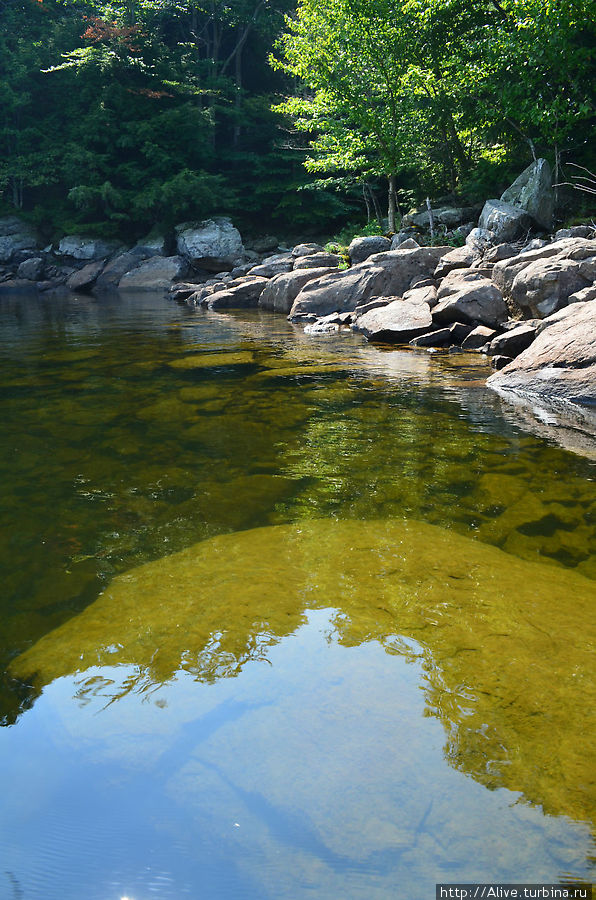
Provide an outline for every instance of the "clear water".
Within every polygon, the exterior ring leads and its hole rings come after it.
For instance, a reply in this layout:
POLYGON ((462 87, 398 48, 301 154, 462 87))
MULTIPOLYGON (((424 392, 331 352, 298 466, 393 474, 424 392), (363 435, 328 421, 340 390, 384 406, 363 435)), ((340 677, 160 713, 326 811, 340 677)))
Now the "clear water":
POLYGON ((277 316, 193 313, 150 297, 0 299, 2 429, 0 435, 2 547, 0 742, 0 897, 34 900, 178 898, 343 898, 430 897, 437 881, 546 881, 593 878, 594 765, 594 599, 596 595, 596 464, 513 426, 497 397, 483 387, 488 368, 480 357, 378 349, 351 335, 310 338, 277 316))

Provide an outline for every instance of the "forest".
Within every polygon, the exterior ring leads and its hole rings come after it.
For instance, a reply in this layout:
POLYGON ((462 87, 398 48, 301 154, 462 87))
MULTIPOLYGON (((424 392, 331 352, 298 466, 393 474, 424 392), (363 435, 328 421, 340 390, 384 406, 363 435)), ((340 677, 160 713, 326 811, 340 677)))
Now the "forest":
MULTIPOLYGON (((0 215, 17 214, 33 223, 48 240, 75 231, 134 239, 178 222, 226 213, 247 230, 307 233, 368 221, 395 230, 398 216, 425 197, 449 197, 472 203, 497 195, 535 157, 546 156, 559 184, 587 185, 596 165, 593 130, 596 119, 596 0, 297 0, 0 0, 0 215)), ((561 187, 561 207, 567 215, 592 212, 590 192, 561 187)))

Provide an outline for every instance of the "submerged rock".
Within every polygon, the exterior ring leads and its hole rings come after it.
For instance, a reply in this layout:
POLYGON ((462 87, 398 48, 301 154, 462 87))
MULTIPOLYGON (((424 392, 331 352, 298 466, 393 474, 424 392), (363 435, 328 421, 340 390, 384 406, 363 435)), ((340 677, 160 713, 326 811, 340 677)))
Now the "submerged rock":
MULTIPOLYGON (((298 629, 311 609, 332 609, 336 641, 349 647, 372 641, 422 664, 428 712, 441 720, 449 739, 449 762, 487 786, 523 791, 529 801, 578 818, 592 814, 587 786, 593 781, 593 756, 587 742, 596 706, 588 677, 595 632, 593 614, 594 582, 555 565, 523 561, 494 547, 427 524, 406 521, 306 520, 294 524, 256 529, 216 537, 116 577, 102 595, 83 612, 44 637, 11 664, 11 674, 43 686, 57 678, 91 669, 88 679, 97 678, 97 666, 129 666, 125 689, 132 691, 166 683, 182 670, 205 682, 237 674, 256 652, 265 659, 272 646, 298 629)), ((78 675, 77 688, 82 691, 86 679, 78 675)))

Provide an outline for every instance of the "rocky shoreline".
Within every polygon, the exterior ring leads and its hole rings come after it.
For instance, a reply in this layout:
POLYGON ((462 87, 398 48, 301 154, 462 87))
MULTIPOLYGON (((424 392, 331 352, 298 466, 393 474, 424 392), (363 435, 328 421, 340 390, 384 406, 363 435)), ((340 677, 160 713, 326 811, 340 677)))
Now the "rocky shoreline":
POLYGON ((540 409, 550 408, 571 427, 596 435, 596 227, 581 225, 553 233, 546 231, 554 213, 550 171, 544 160, 538 160, 497 200, 487 200, 477 222, 464 220, 478 210, 449 207, 421 211, 403 219, 404 230, 391 238, 380 236, 357 238, 349 245, 347 258, 309 242, 289 248, 279 247, 276 238, 264 238, 245 247, 239 232, 228 218, 179 225, 170 240, 162 236, 151 237, 131 248, 82 236, 66 236, 57 247, 40 250, 35 234, 16 217, 0 220, 0 293, 36 289, 42 293, 59 287, 78 292, 169 290, 172 299, 198 309, 260 308, 283 314, 313 335, 350 329, 373 341, 427 351, 458 349, 488 355, 495 371, 486 384, 514 403, 540 404, 540 409), (435 228, 464 243, 460 247, 429 241, 425 229, 435 238, 435 228))

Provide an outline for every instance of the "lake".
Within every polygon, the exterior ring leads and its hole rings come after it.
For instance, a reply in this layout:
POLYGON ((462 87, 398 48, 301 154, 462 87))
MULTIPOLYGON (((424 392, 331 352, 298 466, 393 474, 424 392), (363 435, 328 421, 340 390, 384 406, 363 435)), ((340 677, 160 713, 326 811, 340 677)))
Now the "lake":
POLYGON ((596 462, 534 429, 483 384, 491 369, 482 355, 397 350, 369 345, 351 332, 312 337, 274 314, 195 312, 156 295, 42 297, 18 295, 0 297, 2 577, 0 691, 0 897, 10 900, 164 900, 183 897, 228 900, 431 898, 437 883, 594 881, 595 741, 596 462))

